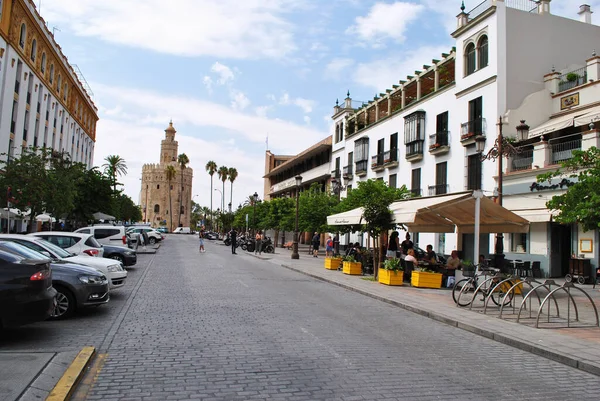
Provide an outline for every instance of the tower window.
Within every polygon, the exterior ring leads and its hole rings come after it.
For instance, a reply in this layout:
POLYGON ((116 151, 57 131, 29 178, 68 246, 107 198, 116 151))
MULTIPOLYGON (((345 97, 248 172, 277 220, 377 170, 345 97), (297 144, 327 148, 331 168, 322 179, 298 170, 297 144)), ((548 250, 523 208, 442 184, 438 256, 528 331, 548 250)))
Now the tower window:
POLYGON ((154 207, 154 213, 160 213, 160 207, 157 203, 154 207))
POLYGON ((465 52, 465 60, 466 74, 464 75, 469 75, 475 72, 476 68, 476 53, 475 44, 471 43, 466 47, 465 52))
POLYGON ((46 65, 46 52, 42 53, 41 66, 41 72, 44 73, 45 73, 46 65))
POLYGON ((488 40, 487 36, 482 36, 478 44, 478 51, 479 67, 480 69, 486 67, 488 64, 488 40))
POLYGON ((36 57, 37 49, 37 42, 35 39, 32 41, 32 45, 30 57, 32 61, 35 61, 36 57))
POLYGON ((25 47, 26 33, 26 25, 24 22, 21 26, 20 32, 20 36, 19 43, 20 47, 23 48, 25 47))
POLYGON ((160 185, 157 185, 157 189, 160 189, 160 185))

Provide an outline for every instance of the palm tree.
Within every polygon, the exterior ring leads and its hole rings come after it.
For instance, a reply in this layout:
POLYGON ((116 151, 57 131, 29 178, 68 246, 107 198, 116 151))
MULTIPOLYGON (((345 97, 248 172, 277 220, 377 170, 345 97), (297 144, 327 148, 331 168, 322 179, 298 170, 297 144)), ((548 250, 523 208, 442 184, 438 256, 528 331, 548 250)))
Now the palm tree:
POLYGON ((236 179, 238 175, 237 169, 235 168, 229 168, 228 173, 228 178, 231 184, 230 193, 230 204, 233 205, 232 201, 233 189, 232 191, 233 185, 233 183, 236 179))
POLYGON ((184 176, 184 171, 188 163, 190 162, 188 156, 184 153, 183 153, 179 155, 177 161, 180 167, 181 171, 181 179, 180 194, 179 201, 180 209, 178 215, 178 227, 181 226, 181 218, 182 210, 181 210, 183 203, 183 193, 184 181, 183 174, 184 176))
POLYGON ((127 168, 126 161, 118 155, 110 155, 103 159, 107 162, 103 164, 105 173, 111 178, 113 186, 113 191, 116 192, 117 176, 123 176, 127 174, 127 168))
POLYGON ((217 165, 214 161, 210 160, 211 161, 208 161, 205 167, 206 170, 211 177, 211 181, 210 200, 210 206, 211 226, 211 230, 212 228, 212 219, 213 201, 212 203, 213 197, 213 176, 217 169, 217 165))
POLYGON ((218 175, 223 184, 222 204, 221 207, 224 212, 225 210, 224 206, 225 190, 225 181, 227 180, 229 169, 225 166, 220 166, 218 170, 218 175))
POLYGON ((169 207, 170 223, 170 227, 169 232, 173 232, 172 221, 172 210, 171 191, 172 187, 171 182, 176 176, 177 172, 174 166, 172 165, 168 165, 165 169, 165 173, 168 181, 169 189, 169 207))

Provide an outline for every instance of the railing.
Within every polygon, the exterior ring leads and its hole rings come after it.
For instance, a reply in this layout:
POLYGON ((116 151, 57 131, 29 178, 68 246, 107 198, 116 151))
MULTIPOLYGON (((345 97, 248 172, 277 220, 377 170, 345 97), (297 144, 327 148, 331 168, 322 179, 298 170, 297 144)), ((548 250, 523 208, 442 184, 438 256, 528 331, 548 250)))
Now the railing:
POLYGON ((358 174, 363 172, 367 172, 368 166, 368 161, 366 160, 362 161, 358 161, 354 164, 356 164, 356 173, 358 174))
POLYGON ((492 6, 492 1, 490 0, 484 0, 484 1, 472 9, 468 12, 469 17, 469 21, 476 18, 492 6))
POLYGON ((420 197, 422 194, 422 189, 420 188, 414 188, 410 190, 411 196, 412 197, 420 197))
POLYGON ((398 162, 398 149, 392 149, 383 153, 383 159, 384 164, 396 162, 398 162))
POLYGON ((461 140, 468 139, 469 136, 485 135, 486 129, 486 122, 485 118, 479 118, 474 120, 461 124, 461 140))
POLYGON ((533 158, 533 149, 529 149, 527 150, 523 150, 519 153, 515 155, 512 161, 511 166, 511 171, 516 171, 527 170, 532 168, 533 158))
POLYGON ((419 140, 417 141, 411 142, 407 144, 406 145, 406 157, 408 157, 419 154, 423 154, 423 140, 419 140))
POLYGON ((351 176, 353 174, 353 170, 352 165, 348 165, 348 166, 343 167, 343 176, 346 177, 351 176))
POLYGON ((428 187, 429 193, 430 196, 439 195, 448 193, 449 188, 449 184, 437 184, 439 185, 430 186, 428 187))
POLYGON ((377 163, 379 162, 378 157, 378 155, 375 155, 371 157, 371 168, 375 168, 383 165, 383 164, 382 160, 381 163, 377 163))
POLYGON ((586 67, 570 71, 559 76, 559 92, 565 91, 584 84, 587 82, 587 70, 586 67))
MULTIPOLYGON (((331 173, 332 178, 334 178, 339 179, 340 177, 340 170, 338 169, 334 170, 331 173)), ((62 125, 61 127, 61 134, 62 132, 62 125)))
POLYGON ((551 149, 552 157, 551 155, 552 164, 558 164, 573 157, 572 151, 577 150, 581 149, 582 140, 580 139, 576 139, 564 142, 552 144, 551 149))
POLYGON ((432 150, 438 147, 444 146, 448 146, 449 140, 449 132, 447 131, 441 131, 434 134, 430 135, 429 140, 430 138, 430 144, 429 149, 432 150))
MULTIPOLYGON (((534 0, 505 0, 505 6, 511 8, 529 12, 537 12, 538 7, 534 0)), ((468 19, 470 21, 476 18, 487 10, 492 6, 492 0, 484 0, 484 1, 468 12, 469 16, 468 19)))

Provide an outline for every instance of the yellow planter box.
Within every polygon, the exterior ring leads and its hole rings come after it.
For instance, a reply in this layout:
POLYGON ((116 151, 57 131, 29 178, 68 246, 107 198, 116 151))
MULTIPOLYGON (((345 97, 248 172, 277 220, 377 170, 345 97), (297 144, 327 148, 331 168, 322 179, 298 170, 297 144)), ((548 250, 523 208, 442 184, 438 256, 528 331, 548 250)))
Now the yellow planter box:
POLYGON ((379 283, 388 285, 395 286, 403 285, 403 271, 400 270, 396 271, 381 269, 381 267, 378 271, 378 279, 379 283))
POLYGON ((413 287, 428 288, 441 288, 442 282, 442 273, 431 273, 427 272, 413 271, 411 278, 411 284, 413 287))
POLYGON ((326 258, 325 261, 324 265, 325 269, 332 270, 337 270, 341 264, 342 263, 342 259, 340 258, 326 258))
POLYGON ((355 275, 362 275, 362 264, 359 262, 348 262, 344 261, 343 264, 343 270, 342 270, 344 274, 355 275))

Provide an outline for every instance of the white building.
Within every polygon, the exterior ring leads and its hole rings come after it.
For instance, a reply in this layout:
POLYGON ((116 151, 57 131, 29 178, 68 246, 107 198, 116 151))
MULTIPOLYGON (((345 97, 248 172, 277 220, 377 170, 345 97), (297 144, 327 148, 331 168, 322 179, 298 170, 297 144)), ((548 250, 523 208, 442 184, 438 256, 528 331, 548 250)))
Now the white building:
POLYGON ((47 147, 68 153, 72 161, 84 163, 91 169, 93 161, 97 117, 97 109, 91 98, 91 92, 76 66, 70 64, 36 9, 33 0, 15 0, 13 1, 0 1, 0 153, 5 153, 12 157, 18 157, 22 148, 32 146, 47 147))
MULTIPOLYGON (((497 195, 497 165, 491 161, 482 161, 476 145, 476 139, 485 140, 485 153, 494 146, 499 118, 503 118, 504 136, 514 137, 521 119, 526 119, 532 127, 545 122, 552 114, 550 97, 546 109, 529 107, 526 114, 522 107, 530 95, 545 90, 544 75, 553 68, 572 70, 565 63, 588 60, 600 41, 600 27, 592 25, 589 8, 582 7, 582 22, 550 14, 550 0, 531 1, 487 0, 468 13, 463 9, 458 16, 458 29, 452 33, 456 47, 427 65, 415 66, 415 74, 400 81, 359 109, 352 108, 349 95, 344 104, 334 107, 332 170, 340 169, 345 186, 353 188, 360 180, 383 179, 391 186, 405 186, 417 196, 428 196, 481 188, 487 196, 497 195)), ((423 233, 412 239, 422 247, 431 243, 438 252, 448 254, 453 249, 462 250, 465 255, 473 255, 473 234, 437 234, 423 233)), ((480 238, 480 254, 494 253, 494 237, 486 234, 480 238)), ((516 250, 514 236, 504 237, 504 249, 508 259, 520 258, 507 251, 516 250)), ((539 256, 545 273, 550 272, 549 259, 539 256)), ((340 242, 355 241, 355 238, 342 238, 340 242)), ((538 228, 533 223, 532 228, 534 234, 538 228)), ((510 206, 514 210, 527 208, 510 206)))

